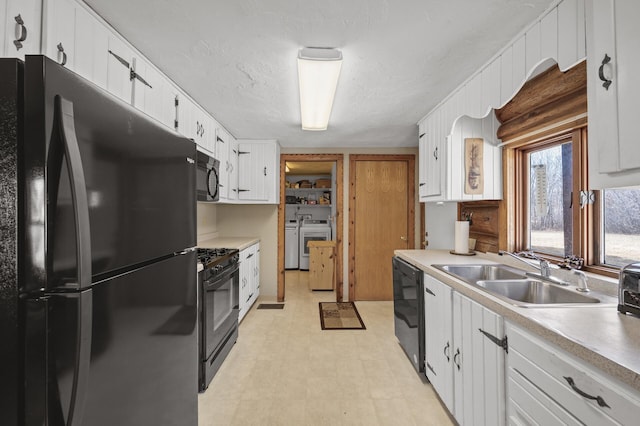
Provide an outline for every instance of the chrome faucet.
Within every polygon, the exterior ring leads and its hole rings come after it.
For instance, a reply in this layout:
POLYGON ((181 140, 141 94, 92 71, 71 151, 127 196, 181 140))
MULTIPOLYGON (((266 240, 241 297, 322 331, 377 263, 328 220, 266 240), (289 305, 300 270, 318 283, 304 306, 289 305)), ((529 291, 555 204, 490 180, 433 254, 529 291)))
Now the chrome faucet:
POLYGON ((560 285, 567 286, 569 285, 569 283, 551 275, 551 264, 546 260, 537 256, 531 252, 523 252, 513 253, 501 250, 497 253, 502 256, 506 254, 534 268, 538 269, 541 272, 538 274, 530 272, 526 272, 525 274, 530 277, 560 285), (531 259, 538 261, 538 264, 533 263, 526 258, 520 256, 526 256, 531 259))
POLYGON ((579 283, 576 290, 582 292, 588 292, 590 291, 588 287, 587 278, 586 274, 582 271, 573 268, 572 273, 579 276, 579 283))

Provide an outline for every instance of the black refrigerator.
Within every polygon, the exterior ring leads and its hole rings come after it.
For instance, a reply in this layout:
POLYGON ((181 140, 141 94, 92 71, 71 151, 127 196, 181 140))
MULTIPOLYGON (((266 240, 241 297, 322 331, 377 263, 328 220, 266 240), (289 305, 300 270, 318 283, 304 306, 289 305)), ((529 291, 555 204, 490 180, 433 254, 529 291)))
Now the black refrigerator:
POLYGON ((0 228, 0 423, 7 425, 197 425, 197 316, 195 160, 196 145, 72 72, 43 56, 27 56, 24 62, 14 59, 0 59, 0 228))

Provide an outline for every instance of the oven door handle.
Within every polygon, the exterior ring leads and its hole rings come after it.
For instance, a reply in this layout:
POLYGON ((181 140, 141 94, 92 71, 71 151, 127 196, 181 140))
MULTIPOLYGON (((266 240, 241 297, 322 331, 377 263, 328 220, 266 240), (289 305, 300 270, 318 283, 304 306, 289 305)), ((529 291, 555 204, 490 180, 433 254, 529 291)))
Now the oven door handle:
POLYGON ((217 276, 214 278, 203 282, 203 287, 205 291, 213 291, 225 284, 231 277, 239 271, 239 267, 234 267, 233 269, 225 272, 221 275, 217 276))

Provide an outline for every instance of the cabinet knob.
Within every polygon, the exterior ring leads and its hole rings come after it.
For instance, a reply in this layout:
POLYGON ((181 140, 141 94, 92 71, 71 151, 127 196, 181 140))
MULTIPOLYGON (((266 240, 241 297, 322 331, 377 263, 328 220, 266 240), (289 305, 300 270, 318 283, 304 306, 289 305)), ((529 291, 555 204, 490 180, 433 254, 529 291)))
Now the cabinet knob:
POLYGON ((605 52, 605 55, 600 66, 598 71, 599 77, 603 82, 602 86, 607 90, 612 83, 612 80, 607 78, 605 75, 605 65, 609 64, 611 62, 611 58, 605 52))
POLYGON ((20 32, 16 31, 16 38, 13 42, 16 47, 16 50, 20 50, 23 46, 22 42, 24 42, 27 38, 27 29, 22 18, 20 14, 19 14, 14 18, 18 26, 19 31, 20 32))

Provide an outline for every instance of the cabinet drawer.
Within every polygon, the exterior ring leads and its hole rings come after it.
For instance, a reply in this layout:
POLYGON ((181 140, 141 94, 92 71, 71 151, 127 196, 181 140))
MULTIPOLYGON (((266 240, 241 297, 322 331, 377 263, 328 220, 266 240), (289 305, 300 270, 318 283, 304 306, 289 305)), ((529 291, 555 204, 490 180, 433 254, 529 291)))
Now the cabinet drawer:
POLYGON ((510 326, 508 332, 510 350, 508 357, 509 368, 517 371, 534 385, 569 412, 587 424, 635 424, 640 414, 640 398, 637 393, 621 384, 614 381, 582 361, 520 329, 510 326), (600 402, 608 406, 602 406, 596 401, 579 394, 577 390, 594 397, 600 397, 600 402), (569 378, 573 383, 574 389, 569 383, 569 378))
MULTIPOLYGON (((508 370, 507 392, 508 396, 507 407, 507 414, 508 424, 513 425, 540 425, 549 426, 578 425, 583 424, 557 404, 514 369, 510 368, 508 370)), ((516 352, 511 351, 510 356, 522 356, 516 352)))

